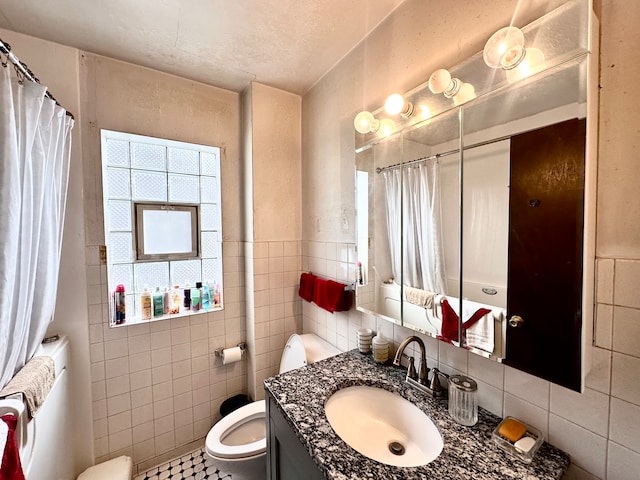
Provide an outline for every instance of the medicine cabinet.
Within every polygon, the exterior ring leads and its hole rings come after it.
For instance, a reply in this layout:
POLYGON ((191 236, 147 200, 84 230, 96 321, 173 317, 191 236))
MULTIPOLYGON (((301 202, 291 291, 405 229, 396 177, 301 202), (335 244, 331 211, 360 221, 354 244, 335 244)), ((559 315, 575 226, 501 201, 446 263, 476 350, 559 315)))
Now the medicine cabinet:
POLYGON ((590 344, 593 308, 595 153, 597 51, 593 47, 598 25, 587 0, 572 0, 521 29, 526 55, 532 63, 511 69, 491 68, 486 49, 448 71, 462 86, 457 96, 434 93, 427 82, 404 94, 401 115, 391 115, 381 107, 366 117, 373 127, 366 133, 356 133, 357 217, 358 261, 362 264, 363 280, 357 289, 357 308, 580 392, 588 367, 585 345, 590 344), (483 308, 490 312, 473 328, 464 324, 483 308), (455 336, 444 334, 452 317, 443 311, 456 313, 455 336))

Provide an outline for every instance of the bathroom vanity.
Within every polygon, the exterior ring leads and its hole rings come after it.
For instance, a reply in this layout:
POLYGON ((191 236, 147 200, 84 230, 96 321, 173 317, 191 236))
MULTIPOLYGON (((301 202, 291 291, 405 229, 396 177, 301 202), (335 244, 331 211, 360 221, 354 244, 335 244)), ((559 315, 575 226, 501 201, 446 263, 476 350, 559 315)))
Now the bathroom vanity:
POLYGON ((462 426, 452 420, 447 409, 447 400, 436 400, 404 383, 406 372, 404 368, 377 365, 370 355, 365 355, 353 350, 284 374, 269 378, 265 382, 267 402, 267 462, 268 478, 272 480, 325 479, 356 479, 365 478, 410 480, 427 478, 488 480, 509 479, 548 480, 561 478, 569 466, 569 455, 545 442, 530 464, 517 460, 501 450, 492 441, 492 432, 502 419, 479 407, 479 422, 471 427, 462 426), (435 424, 443 438, 444 448, 438 457, 426 465, 414 467, 397 467, 371 460, 350 447, 332 429, 325 414, 325 403, 330 396, 339 390, 354 385, 373 386, 397 393, 423 411, 435 424))

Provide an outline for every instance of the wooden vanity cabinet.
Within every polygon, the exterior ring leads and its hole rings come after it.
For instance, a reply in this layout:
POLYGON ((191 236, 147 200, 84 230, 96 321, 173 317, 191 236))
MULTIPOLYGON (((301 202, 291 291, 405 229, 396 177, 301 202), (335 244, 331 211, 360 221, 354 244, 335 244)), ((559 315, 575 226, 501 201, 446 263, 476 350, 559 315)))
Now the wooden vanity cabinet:
POLYGON ((272 396, 266 391, 267 425, 267 480, 322 480, 324 476, 313 461, 309 453, 302 444, 290 426, 277 406, 272 396))

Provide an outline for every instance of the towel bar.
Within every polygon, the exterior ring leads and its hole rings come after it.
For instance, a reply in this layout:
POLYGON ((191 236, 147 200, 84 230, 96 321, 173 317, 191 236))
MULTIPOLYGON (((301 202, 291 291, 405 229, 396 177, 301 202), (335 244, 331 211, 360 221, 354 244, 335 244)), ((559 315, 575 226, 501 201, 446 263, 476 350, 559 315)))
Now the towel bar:
MULTIPOLYGON (((335 280, 340 283, 345 284, 344 291, 356 291, 356 282, 349 282, 341 281, 335 280)), ((308 273, 312 275, 314 275, 313 274, 310 270, 308 273)))

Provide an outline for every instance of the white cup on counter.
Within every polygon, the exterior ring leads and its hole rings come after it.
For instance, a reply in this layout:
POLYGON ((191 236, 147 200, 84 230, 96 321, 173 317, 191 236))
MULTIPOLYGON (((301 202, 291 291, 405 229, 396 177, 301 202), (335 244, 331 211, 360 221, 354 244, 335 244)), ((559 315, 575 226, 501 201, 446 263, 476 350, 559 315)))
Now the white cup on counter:
POLYGON ((370 329, 366 328, 361 328, 356 331, 356 335, 358 343, 358 348, 361 353, 367 353, 371 352, 371 347, 373 335, 374 332, 370 329))

